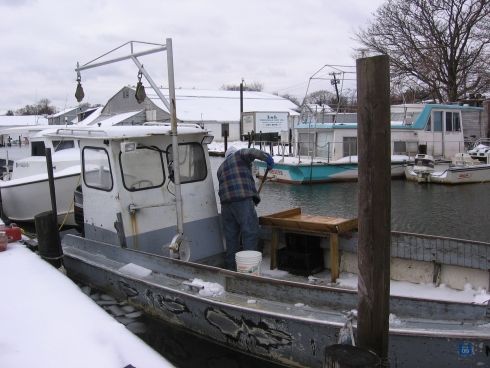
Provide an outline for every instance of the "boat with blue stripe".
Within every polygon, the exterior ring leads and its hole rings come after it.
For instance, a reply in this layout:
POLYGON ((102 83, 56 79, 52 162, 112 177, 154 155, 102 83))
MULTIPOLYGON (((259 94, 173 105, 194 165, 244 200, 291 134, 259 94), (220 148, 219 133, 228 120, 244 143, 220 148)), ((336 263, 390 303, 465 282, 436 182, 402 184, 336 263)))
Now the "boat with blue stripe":
MULTIPOLYGON (((350 114, 352 122, 335 123, 335 117, 333 122, 326 123, 312 122, 303 122, 294 127, 293 138, 293 151, 291 156, 277 155, 274 158, 276 165, 269 173, 269 179, 279 182, 302 184, 317 183, 336 181, 356 181, 358 176, 357 163, 357 122, 356 114, 350 114)), ((465 143, 463 131, 465 116, 483 108, 467 106, 442 104, 413 104, 409 105, 396 105, 391 107, 391 153, 392 177, 404 177, 406 164, 413 163, 415 155, 420 152, 430 153, 436 160, 446 160, 465 150, 465 143)), ((253 164, 256 175, 260 177, 264 175, 266 167, 264 163, 258 161, 253 164)))

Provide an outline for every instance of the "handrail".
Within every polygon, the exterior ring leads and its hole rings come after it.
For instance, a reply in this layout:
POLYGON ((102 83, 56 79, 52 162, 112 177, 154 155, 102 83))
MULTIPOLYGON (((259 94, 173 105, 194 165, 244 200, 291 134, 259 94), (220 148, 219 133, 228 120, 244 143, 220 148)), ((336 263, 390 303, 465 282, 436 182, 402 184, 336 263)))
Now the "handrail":
POLYGON ((58 128, 56 132, 57 135, 65 134, 67 135, 69 134, 74 136, 76 131, 80 136, 87 136, 87 137, 92 135, 103 136, 107 136, 107 134, 105 131, 92 129, 71 128, 58 128))

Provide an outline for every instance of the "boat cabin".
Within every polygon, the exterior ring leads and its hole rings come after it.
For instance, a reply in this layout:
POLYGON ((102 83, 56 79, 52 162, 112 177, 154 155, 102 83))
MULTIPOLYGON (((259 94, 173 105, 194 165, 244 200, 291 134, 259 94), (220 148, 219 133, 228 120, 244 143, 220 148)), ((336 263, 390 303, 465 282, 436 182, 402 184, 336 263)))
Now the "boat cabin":
POLYGON ((11 174, 7 179, 16 179, 23 178, 41 173, 46 172, 46 149, 50 147, 52 154, 53 166, 55 171, 59 171, 72 166, 79 161, 79 149, 78 142, 71 138, 51 138, 46 135, 57 131, 53 129, 42 130, 31 135, 29 139, 29 148, 30 156, 16 160, 13 165, 11 174))
MULTIPOLYGON (((52 137, 63 139, 74 139, 79 141, 82 166, 81 184, 83 195, 83 226, 86 239, 120 246, 160 255, 169 256, 169 246, 173 237, 177 234, 176 202, 170 125, 165 124, 156 126, 133 126, 98 128, 71 128, 59 129, 52 137)), ((207 144, 213 139, 200 126, 192 124, 178 126, 179 161, 181 190, 183 202, 184 237, 191 261, 198 261, 221 254, 224 250, 212 177, 209 173, 210 164, 208 155, 207 144)))
MULTIPOLYGON (((420 151, 431 155, 437 158, 449 158, 465 149, 464 144, 462 113, 465 109, 476 109, 473 107, 454 105, 430 104, 407 105, 393 106, 391 110, 391 147, 392 155, 406 155, 412 157, 420 151)), ((295 130, 295 154, 301 156, 307 156, 326 159, 330 161, 335 161, 344 157, 357 156, 357 123, 322 123, 306 122, 297 126, 295 130)))

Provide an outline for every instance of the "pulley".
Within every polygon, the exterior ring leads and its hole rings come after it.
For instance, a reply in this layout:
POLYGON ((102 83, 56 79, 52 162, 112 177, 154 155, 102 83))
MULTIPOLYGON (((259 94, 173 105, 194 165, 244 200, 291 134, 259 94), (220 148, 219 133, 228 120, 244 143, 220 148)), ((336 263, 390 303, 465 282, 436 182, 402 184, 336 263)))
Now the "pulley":
POLYGON ((145 99, 146 98, 146 94, 145 89, 142 82, 141 83, 142 73, 143 72, 139 71, 138 76, 138 81, 136 87, 135 97, 137 101, 137 102, 141 104, 145 99))

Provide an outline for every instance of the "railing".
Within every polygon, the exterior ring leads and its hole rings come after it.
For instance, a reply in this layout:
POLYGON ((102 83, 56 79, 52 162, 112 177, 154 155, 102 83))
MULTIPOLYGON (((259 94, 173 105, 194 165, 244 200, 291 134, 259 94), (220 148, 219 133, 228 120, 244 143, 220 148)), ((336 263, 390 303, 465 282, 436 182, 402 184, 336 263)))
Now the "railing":
MULTIPOLYGON (((391 257, 399 258, 417 261, 435 262, 440 264, 457 266, 485 270, 490 270, 490 243, 486 242, 466 240, 454 238, 395 231, 391 231, 391 257)), ((357 252, 357 234, 354 232, 352 239, 346 239, 340 243, 341 249, 351 252, 357 252)))

